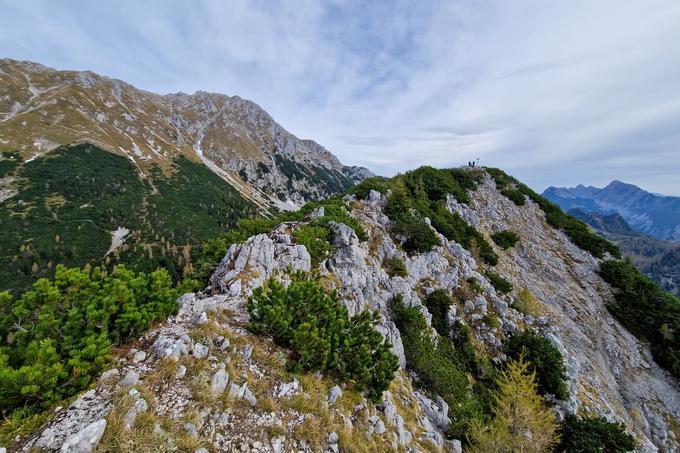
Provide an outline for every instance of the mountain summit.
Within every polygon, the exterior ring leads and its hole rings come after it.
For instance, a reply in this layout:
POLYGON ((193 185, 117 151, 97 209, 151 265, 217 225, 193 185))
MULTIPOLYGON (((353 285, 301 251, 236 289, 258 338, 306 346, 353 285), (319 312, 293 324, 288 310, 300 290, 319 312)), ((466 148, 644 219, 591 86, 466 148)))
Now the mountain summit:
POLYGON ((311 140, 302 140, 288 132, 257 104, 239 97, 199 91, 191 95, 180 93, 163 96, 138 89, 127 83, 90 72, 59 71, 31 62, 2 59, 0 63, 0 151, 18 152, 24 160, 34 159, 62 145, 89 143, 126 157, 145 175, 154 164, 166 171, 179 155, 205 165, 236 188, 245 196, 263 207, 273 206, 286 209, 298 206, 309 200, 327 196, 345 190, 352 184, 372 174, 365 168, 344 166, 337 158, 322 146, 311 140))

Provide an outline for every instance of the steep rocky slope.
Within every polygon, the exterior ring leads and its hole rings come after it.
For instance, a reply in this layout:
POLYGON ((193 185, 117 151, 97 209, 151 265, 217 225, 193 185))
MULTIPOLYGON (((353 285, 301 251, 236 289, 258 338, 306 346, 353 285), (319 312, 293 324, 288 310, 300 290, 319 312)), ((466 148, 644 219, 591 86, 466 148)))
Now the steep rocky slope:
POLYGON ((403 369, 407 364, 400 332, 393 320, 389 302, 401 295, 406 306, 417 307, 429 324, 437 321, 425 305, 425 297, 437 289, 456 296, 440 324, 452 329, 458 320, 471 328, 476 349, 498 363, 504 359, 502 347, 512 333, 526 329, 537 331, 561 350, 567 363, 570 397, 554 406, 560 417, 570 413, 599 414, 623 422, 635 435, 640 451, 677 451, 680 396, 676 383, 654 363, 647 348, 612 318, 604 306, 613 296, 611 288, 597 275, 599 260, 576 246, 564 233, 549 226, 540 207, 529 199, 520 207, 501 194, 488 174, 478 170, 473 175, 478 181, 465 204, 446 194, 446 210, 459 214, 486 238, 500 231, 513 230, 520 238, 513 248, 492 247, 499 261, 492 267, 478 259, 479 251, 467 244, 471 251, 435 232, 440 243, 427 252, 405 253, 398 235, 389 234, 394 223, 385 215, 386 197, 373 189, 363 201, 347 195, 344 205, 368 236, 364 242, 346 223, 327 222, 333 232, 331 255, 316 264, 296 233, 310 223, 326 217, 326 206, 308 212, 303 219, 285 222, 268 232, 230 246, 203 293, 182 296, 180 313, 139 339, 132 349, 121 350, 115 369, 106 372, 99 382, 67 407, 57 409, 50 420, 33 434, 21 438, 14 446, 24 451, 37 447, 52 450, 80 444, 86 452, 94 443, 101 452, 130 441, 140 449, 152 444, 157 449, 252 451, 389 451, 403 448, 409 451, 461 451, 458 439, 445 440, 451 410, 438 395, 417 391, 421 382, 411 371, 401 370, 380 404, 371 403, 349 386, 343 388, 321 374, 289 374, 281 364, 286 352, 266 339, 244 331, 248 318, 246 299, 272 275, 288 283, 292 271, 317 271, 322 285, 336 290, 351 314, 372 308, 383 314, 379 329, 390 341, 403 369), (518 300, 520 288, 529 290, 538 302, 532 314, 509 307, 518 300), (514 290, 505 295, 495 289, 488 274, 491 269, 513 283, 514 290), (390 275, 384 264, 387 258, 398 258, 406 265, 404 273, 390 275))
POLYGON ((659 284, 662 288, 680 297, 680 243, 660 240, 643 234, 631 229, 619 214, 603 214, 588 212, 576 208, 569 211, 571 215, 582 220, 592 226, 599 234, 616 243, 625 255, 631 258, 636 267, 659 284))
POLYGON ((86 142, 127 157, 145 174, 153 163, 167 170, 172 164, 173 159, 180 155, 197 162, 201 161, 249 198, 264 207, 271 206, 288 207, 345 190, 349 185, 371 174, 364 168, 343 166, 337 158, 320 145, 310 140, 302 140, 287 132, 256 104, 236 96, 231 97, 214 93, 198 92, 192 95, 181 93, 163 96, 140 90, 126 83, 89 72, 59 71, 34 63, 2 59, 0 63, 0 151, 19 152, 26 161, 60 146, 86 142))

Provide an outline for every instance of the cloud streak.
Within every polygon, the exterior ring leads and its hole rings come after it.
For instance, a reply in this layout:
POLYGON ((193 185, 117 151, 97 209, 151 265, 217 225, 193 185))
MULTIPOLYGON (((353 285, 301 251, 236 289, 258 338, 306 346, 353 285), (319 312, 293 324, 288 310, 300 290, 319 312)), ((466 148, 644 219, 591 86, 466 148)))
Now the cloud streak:
POLYGON ((636 183, 651 191, 680 195, 680 51, 680 4, 674 0, 635 2, 577 0, 548 2, 536 0, 506 1, 501 0, 408 2, 316 1, 283 2, 265 1, 122 1, 111 4, 73 0, 66 2, 0 0, 0 55, 32 60, 62 69, 88 69, 127 81, 141 88, 161 93, 204 90, 240 95, 258 102, 287 129, 299 136, 314 139, 338 155, 347 164, 363 164, 384 175, 427 164, 450 167, 480 156, 482 163, 503 167, 541 191, 546 185, 603 184, 614 178, 636 183))

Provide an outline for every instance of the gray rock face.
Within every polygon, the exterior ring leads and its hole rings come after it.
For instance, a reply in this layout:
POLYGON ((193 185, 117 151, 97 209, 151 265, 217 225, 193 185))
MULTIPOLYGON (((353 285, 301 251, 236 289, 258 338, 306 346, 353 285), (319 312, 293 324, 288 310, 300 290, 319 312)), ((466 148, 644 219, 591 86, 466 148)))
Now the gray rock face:
POLYGON ((148 403, 141 396, 137 390, 133 389, 129 391, 129 395, 135 398, 135 400, 131 408, 129 409, 124 418, 123 423, 124 428, 128 430, 134 426, 138 414, 147 411, 148 407, 148 403))
POLYGON ((264 281, 276 272, 282 272, 288 269, 295 271, 299 270, 309 271, 311 267, 311 257, 304 246, 288 243, 275 242, 264 233, 250 238, 242 245, 235 244, 230 247, 226 255, 210 279, 210 287, 217 288, 232 297, 243 295, 247 296, 252 293, 252 289, 262 285, 264 281), (251 277, 245 285, 240 276, 247 272, 251 277))
POLYGON ((159 358, 171 357, 172 358, 177 359, 183 355, 189 354, 193 347, 193 342, 183 327, 175 326, 160 333, 151 348, 152 352, 159 358))
POLYGON ((413 393, 416 397, 421 408, 430 421, 437 427, 444 432, 448 431, 450 420, 448 416, 449 406, 441 397, 437 396, 436 402, 431 400, 421 393, 417 391, 413 393))
POLYGON ((329 394, 327 400, 329 404, 332 404, 336 402, 338 398, 342 397, 342 392, 341 388, 337 385, 336 385, 330 389, 329 394))
POLYGON ((229 382, 229 376, 225 369, 225 364, 221 363, 218 370, 213 376, 211 382, 211 390, 214 395, 221 395, 226 389, 229 382))
POLYGON ((80 431, 68 437, 65 441, 60 451, 63 453, 90 453, 96 447, 104 433, 107 423, 105 419, 101 419, 90 424, 80 431))
MULTIPOLYGON (((667 417, 680 420, 680 392, 667 376, 654 362, 648 349, 613 319, 606 308, 606 303, 613 297, 608 286, 597 274, 598 260, 572 243, 564 233, 555 230, 546 223, 544 214, 538 205, 529 200, 524 206, 517 206, 498 192, 493 181, 486 174, 483 182, 470 199, 470 204, 458 206, 464 218, 478 218, 478 230, 486 234, 505 229, 513 230, 523 239, 514 248, 502 253, 495 271, 511 282, 515 288, 527 288, 545 309, 544 318, 560 329, 552 331, 541 325, 542 319, 524 316, 522 321, 536 324, 565 357, 572 400, 559 404, 566 413, 573 412, 586 403, 597 414, 624 422, 640 436, 643 451, 655 451, 644 446, 654 443, 656 448, 672 451, 679 448, 677 441, 668 437, 667 417), (587 390, 577 396, 574 391, 578 388, 587 390)), ((503 320, 503 330, 510 333, 517 328, 517 320, 503 320)), ((515 311, 508 308, 508 314, 515 311)))

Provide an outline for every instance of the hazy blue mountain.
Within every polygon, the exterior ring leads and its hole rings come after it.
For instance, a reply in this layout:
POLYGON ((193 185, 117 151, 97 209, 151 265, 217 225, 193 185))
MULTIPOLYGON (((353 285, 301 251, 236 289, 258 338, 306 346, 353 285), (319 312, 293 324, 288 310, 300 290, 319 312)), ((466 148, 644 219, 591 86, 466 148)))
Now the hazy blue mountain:
POLYGON ((604 214, 619 213, 634 230, 662 240, 680 241, 680 197, 658 195, 646 191, 634 185, 621 182, 615 180, 604 188, 586 187, 582 185, 572 188, 564 188, 550 187, 544 191, 543 195, 566 211, 576 208, 586 211, 604 214))

